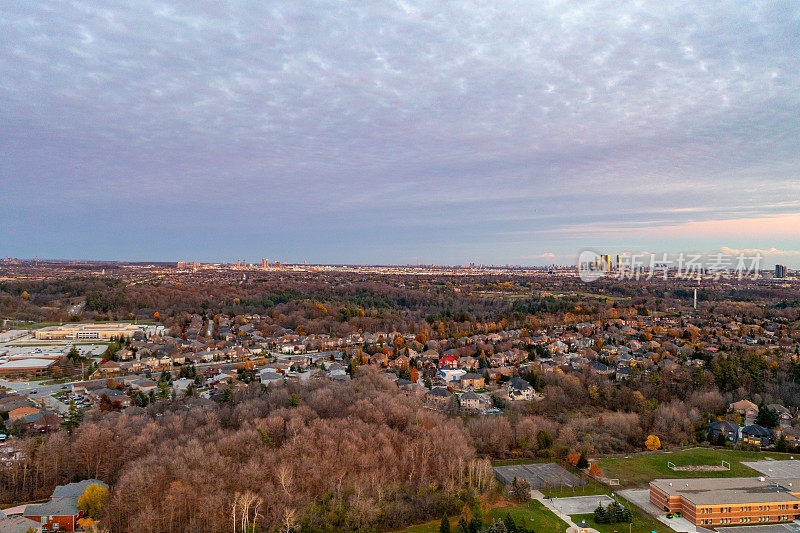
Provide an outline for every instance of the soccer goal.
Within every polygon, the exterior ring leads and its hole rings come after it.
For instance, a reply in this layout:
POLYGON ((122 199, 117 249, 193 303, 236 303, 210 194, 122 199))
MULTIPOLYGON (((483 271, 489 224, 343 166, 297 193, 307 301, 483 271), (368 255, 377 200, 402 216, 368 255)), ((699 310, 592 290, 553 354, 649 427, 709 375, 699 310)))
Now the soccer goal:
POLYGON ((674 470, 675 470, 676 466, 673 462, 669 461, 668 461, 667 465, 669 469, 674 470))
POLYGON ((726 470, 730 470, 731 468, 730 463, 724 460, 721 461, 721 466, 726 470))
POLYGON ((614 478, 616 479, 610 479, 609 481, 609 485, 612 486, 619 486, 620 482, 619 483, 619 479, 614 478))

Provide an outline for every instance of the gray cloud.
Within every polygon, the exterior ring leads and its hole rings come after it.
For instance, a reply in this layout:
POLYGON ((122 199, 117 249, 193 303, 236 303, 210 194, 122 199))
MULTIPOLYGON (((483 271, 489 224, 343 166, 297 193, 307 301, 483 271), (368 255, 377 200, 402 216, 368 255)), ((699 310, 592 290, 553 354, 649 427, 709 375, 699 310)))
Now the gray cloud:
MULTIPOLYGON (((98 231, 77 222, 58 223, 75 210, 93 210, 101 220, 123 219, 131 235, 151 228, 135 214, 151 210, 165 221, 208 233, 213 226, 219 238, 187 247, 178 234, 142 247, 141 257, 174 257, 174 250, 209 258, 225 253, 296 254, 331 241, 330 220, 350 220, 335 235, 338 255, 314 260, 403 261, 408 255, 443 262, 465 261, 475 252, 503 263, 556 250, 546 239, 520 251, 496 244, 510 232, 556 229, 611 215, 634 228, 657 219, 667 222, 798 212, 797 205, 780 204, 799 197, 800 143, 800 8, 793 2, 696 4, 651 2, 622 5, 616 2, 246 2, 200 5, 195 2, 45 2, 0 4, 0 175, 4 191, 0 221, 11 227, 21 214, 20 197, 39 212, 33 224, 0 237, 0 245, 20 255, 126 257, 125 250, 100 239, 71 249, 52 244, 32 245, 31 236, 46 231, 98 231), (209 224, 215 213, 226 213, 232 229, 209 224), (234 231, 252 245, 225 249, 234 231), (463 252, 436 247, 443 242, 468 243, 463 252), (403 234, 425 232, 414 241, 403 234)), ((755 248, 779 247, 779 243, 718 243, 755 248)), ((575 248, 580 242, 554 239, 560 246, 575 248)))

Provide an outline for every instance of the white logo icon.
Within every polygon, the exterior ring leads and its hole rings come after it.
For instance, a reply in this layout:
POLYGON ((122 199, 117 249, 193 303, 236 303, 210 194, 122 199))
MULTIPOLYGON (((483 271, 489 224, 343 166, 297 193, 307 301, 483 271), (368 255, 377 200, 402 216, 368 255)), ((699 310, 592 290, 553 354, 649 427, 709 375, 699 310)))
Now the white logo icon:
POLYGON ((581 280, 585 282, 592 282, 604 276, 606 272, 606 265, 604 265, 599 254, 590 250, 583 250, 578 257, 578 273, 581 280))

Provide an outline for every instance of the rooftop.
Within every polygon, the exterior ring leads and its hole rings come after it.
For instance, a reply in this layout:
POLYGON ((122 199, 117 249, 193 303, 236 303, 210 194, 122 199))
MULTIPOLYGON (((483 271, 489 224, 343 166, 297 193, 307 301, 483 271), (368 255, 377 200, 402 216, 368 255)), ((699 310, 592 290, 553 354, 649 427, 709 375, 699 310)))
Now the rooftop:
POLYGON ((686 479, 658 479, 651 482, 651 486, 654 486, 668 495, 680 496, 696 505, 713 505, 782 502, 800 502, 800 497, 795 496, 792 492, 800 492, 800 478, 790 478, 780 479, 759 477, 755 478, 708 478, 686 479))

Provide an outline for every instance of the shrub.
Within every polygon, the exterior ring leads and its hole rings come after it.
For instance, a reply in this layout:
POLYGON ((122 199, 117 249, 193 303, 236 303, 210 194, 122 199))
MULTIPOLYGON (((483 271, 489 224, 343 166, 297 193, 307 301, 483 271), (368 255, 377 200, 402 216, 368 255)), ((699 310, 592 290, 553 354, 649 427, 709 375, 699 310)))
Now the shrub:
POLYGON ((582 469, 588 468, 589 467, 589 463, 587 459, 583 453, 581 453, 578 460, 576 464, 577 468, 582 469))

